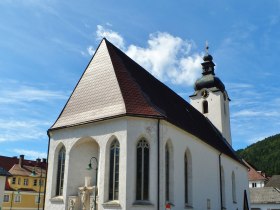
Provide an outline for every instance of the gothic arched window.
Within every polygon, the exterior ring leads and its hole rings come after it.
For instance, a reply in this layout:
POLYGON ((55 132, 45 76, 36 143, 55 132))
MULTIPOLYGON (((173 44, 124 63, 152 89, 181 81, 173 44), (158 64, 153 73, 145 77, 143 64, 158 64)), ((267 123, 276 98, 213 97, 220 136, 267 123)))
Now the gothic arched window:
POLYGON ((203 104, 203 114, 208 113, 208 104, 207 100, 204 100, 202 106, 203 104))
POLYGON ((170 201, 170 153, 169 149, 170 151, 168 144, 166 144, 165 151, 165 179, 166 185, 165 183, 166 187, 165 189, 166 191, 166 201, 170 201))
POLYGON ((66 151, 64 146, 59 150, 58 157, 57 174, 56 191, 56 196, 61 196, 63 193, 63 187, 64 177, 65 161, 65 155, 66 151))
POLYGON ((109 182, 109 200, 118 200, 119 196, 119 153, 120 149, 119 142, 116 140, 114 140, 111 145, 110 148, 110 163, 109 182))
POLYGON ((185 198, 185 205, 187 206, 191 206, 192 204, 192 164, 190 151, 187 149, 186 153, 185 151, 184 164, 184 180, 185 198))
POLYGON ((236 203, 236 185, 235 178, 235 174, 236 173, 232 172, 232 198, 234 203, 236 203))
POLYGON ((185 203, 188 204, 189 202, 189 176, 188 163, 188 159, 187 154, 185 154, 184 167, 185 184, 185 203))
POLYGON ((137 147, 137 162, 136 167, 137 165, 136 182, 136 200, 148 200, 149 192, 149 143, 144 139, 142 139, 138 142, 137 147))

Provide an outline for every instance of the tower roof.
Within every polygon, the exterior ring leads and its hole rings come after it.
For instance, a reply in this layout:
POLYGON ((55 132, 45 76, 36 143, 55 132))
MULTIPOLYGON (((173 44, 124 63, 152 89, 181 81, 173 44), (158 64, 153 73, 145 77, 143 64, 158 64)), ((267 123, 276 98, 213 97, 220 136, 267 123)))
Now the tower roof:
POLYGON ((93 122, 123 116, 129 116, 146 117, 159 119, 163 119, 199 138, 206 143, 236 160, 239 160, 234 151, 211 122, 187 102, 168 87, 157 79, 107 40, 103 39, 67 102, 58 118, 49 131, 93 122))
POLYGON ((213 62, 213 58, 208 52, 209 47, 207 45, 206 48, 206 54, 203 58, 204 62, 200 65, 202 65, 203 72, 202 70, 202 77, 198 79, 195 83, 194 89, 197 91, 198 90, 200 90, 204 88, 210 89, 214 91, 217 90, 219 90, 223 92, 225 89, 225 87, 221 80, 217 77, 215 75, 214 68, 215 64, 213 62))

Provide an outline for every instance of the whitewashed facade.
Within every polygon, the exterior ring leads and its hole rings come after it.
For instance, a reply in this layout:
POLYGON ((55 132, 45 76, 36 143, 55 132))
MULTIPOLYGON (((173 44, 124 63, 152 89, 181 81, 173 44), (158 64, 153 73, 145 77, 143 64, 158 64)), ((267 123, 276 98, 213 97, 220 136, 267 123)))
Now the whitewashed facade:
MULTIPOLYGON (((160 117, 136 113, 130 114, 128 110, 142 99, 137 97, 130 102, 122 85, 123 75, 122 65, 130 66, 126 62, 121 63, 118 59, 122 56, 107 40, 103 40, 97 51, 55 124, 49 131, 50 142, 49 143, 47 188, 45 203, 45 209, 59 210, 74 209, 94 209, 94 196, 90 190, 84 201, 78 189, 88 184, 85 177, 92 177, 89 187, 96 184, 95 170, 85 170, 91 157, 96 157, 98 161, 97 185, 98 191, 96 199, 98 210, 109 209, 164 210, 166 203, 172 203, 172 209, 180 210, 185 209, 239 209, 243 209, 244 199, 244 191, 248 191, 247 169, 234 155, 229 145, 221 139, 221 147, 198 137, 185 129, 172 123, 169 117, 160 117), (119 151, 118 173, 113 172, 114 176, 114 196, 111 195, 111 156, 111 146, 116 140, 119 144, 119 151), (146 142, 146 149, 142 154, 138 152, 139 144, 142 140, 146 142), (143 182, 140 187, 137 178, 140 172, 143 182), (139 172, 139 157, 142 157, 142 171, 139 172), (121 68, 121 72, 113 72, 114 68, 121 68), (81 113, 75 109, 80 108, 86 110, 81 113), (96 108, 87 108, 91 104, 95 104, 96 108), (88 105, 83 101, 94 100, 88 105), (104 74, 104 64, 108 72, 104 74), (85 89, 90 89, 90 92, 85 94, 85 89), (224 153, 220 148, 227 148, 224 153), (80 94, 89 95, 83 98, 80 94), (109 60, 115 58, 118 62, 109 60), (73 198, 73 204, 68 200, 73 198), (105 91, 102 87, 109 87, 105 91), (75 115, 71 115, 71 111, 75 112, 75 115), (148 188, 144 187, 148 181, 148 188), (144 176, 147 170, 149 175, 144 176), (94 79, 90 82, 91 75, 94 79), (62 184, 58 189, 58 183, 62 184), (63 150, 63 155, 59 156, 63 150)), ((190 111, 196 116, 196 112, 190 106, 190 111)), ((226 130, 226 137, 230 136, 230 130, 226 130)), ((148 113, 156 113, 152 107, 148 113)), ((146 101, 141 103, 140 108, 146 105, 146 101)), ((211 126, 208 122, 203 121, 207 126, 211 126)), ((93 169, 97 165, 93 160, 93 169)), ((126 77, 133 77, 133 73, 126 77)), ((138 86, 129 86, 133 89, 138 86)), ((162 107, 157 108, 163 112, 162 107)), ((114 158, 114 168, 116 163, 114 158)))

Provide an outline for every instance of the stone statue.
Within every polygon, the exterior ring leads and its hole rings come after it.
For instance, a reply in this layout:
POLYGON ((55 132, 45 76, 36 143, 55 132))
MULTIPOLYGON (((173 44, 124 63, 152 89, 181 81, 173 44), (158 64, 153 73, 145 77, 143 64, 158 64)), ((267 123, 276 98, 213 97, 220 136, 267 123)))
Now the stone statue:
POLYGON ((75 206, 75 201, 72 199, 70 199, 69 210, 74 210, 75 206))

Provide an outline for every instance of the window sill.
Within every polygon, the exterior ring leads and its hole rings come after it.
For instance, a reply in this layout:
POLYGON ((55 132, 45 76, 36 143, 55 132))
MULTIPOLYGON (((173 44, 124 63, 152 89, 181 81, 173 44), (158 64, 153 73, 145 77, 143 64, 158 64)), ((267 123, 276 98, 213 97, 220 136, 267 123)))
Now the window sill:
POLYGON ((118 200, 112 200, 114 201, 109 201, 105 203, 102 204, 102 206, 106 208, 107 207, 112 207, 121 208, 121 206, 118 200))
POLYGON ((185 209, 190 209, 190 210, 194 208, 190 205, 188 204, 185 204, 185 209))
POLYGON ((133 206, 153 206, 153 204, 149 201, 145 201, 147 200, 143 201, 135 201, 133 204, 133 206))
POLYGON ((50 200, 51 202, 62 203, 64 202, 63 196, 58 196, 50 198, 50 200))

